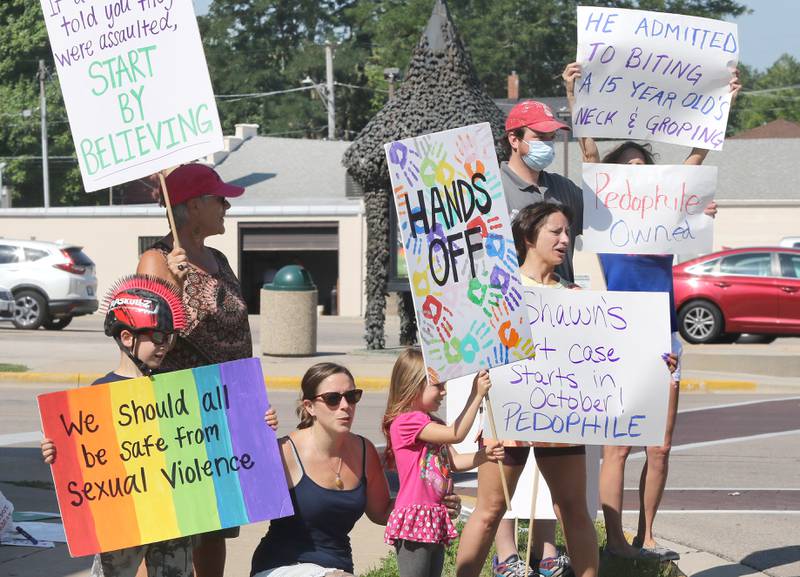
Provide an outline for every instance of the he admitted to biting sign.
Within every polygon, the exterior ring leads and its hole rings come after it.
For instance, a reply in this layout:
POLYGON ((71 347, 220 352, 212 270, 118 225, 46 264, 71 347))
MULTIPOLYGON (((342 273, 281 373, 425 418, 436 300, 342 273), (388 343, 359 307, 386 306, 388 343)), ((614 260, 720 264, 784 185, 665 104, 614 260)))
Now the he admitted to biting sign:
POLYGON ((41 0, 42 7, 85 188, 92 191, 136 179, 222 149, 222 134, 215 101, 191 0, 41 0))
POLYGON ((585 136, 650 140, 714 150, 722 150, 730 105, 729 81, 738 61, 738 38, 736 24, 711 19, 654 12, 598 7, 577 7, 578 45, 577 60, 582 66, 582 75, 575 83, 576 107, 572 114, 575 137, 585 136))
POLYGON ((268 405, 259 359, 245 359, 226 363, 55 393, 38 396, 44 434, 56 444, 57 457, 51 469, 71 555, 77 557, 286 516, 293 513, 274 432, 262 420, 268 405))

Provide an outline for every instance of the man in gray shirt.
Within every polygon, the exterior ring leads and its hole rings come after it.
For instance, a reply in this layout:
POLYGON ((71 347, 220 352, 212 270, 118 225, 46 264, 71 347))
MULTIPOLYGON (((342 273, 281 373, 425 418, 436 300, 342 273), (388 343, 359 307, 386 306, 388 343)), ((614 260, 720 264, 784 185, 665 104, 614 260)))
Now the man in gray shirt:
POLYGON ((518 103, 510 112, 506 121, 506 139, 504 143, 509 153, 509 161, 501 163, 500 169, 502 182, 510 215, 513 221, 517 212, 526 206, 540 202, 555 202, 568 206, 574 215, 569 229, 570 247, 564 262, 556 268, 556 272, 567 281, 574 282, 574 274, 572 262, 575 238, 582 233, 583 221, 583 197, 581 188, 565 177, 543 171, 554 160, 555 152, 553 140, 558 129, 570 130, 568 126, 555 119, 549 106, 536 101, 529 100, 518 103))

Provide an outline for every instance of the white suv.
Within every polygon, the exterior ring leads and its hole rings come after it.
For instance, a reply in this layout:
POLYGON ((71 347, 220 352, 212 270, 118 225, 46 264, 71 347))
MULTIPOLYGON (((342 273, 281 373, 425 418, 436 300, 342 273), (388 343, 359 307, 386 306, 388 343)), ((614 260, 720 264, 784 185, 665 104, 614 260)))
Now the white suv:
POLYGON ((93 313, 99 308, 96 294, 97 284, 94 262, 82 251, 82 247, 70 244, 28 240, 13 240, 0 238, 0 286, 4 286, 12 291, 16 304, 13 323, 17 328, 36 329, 43 325, 46 329, 58 330, 66 327, 74 317, 93 313))

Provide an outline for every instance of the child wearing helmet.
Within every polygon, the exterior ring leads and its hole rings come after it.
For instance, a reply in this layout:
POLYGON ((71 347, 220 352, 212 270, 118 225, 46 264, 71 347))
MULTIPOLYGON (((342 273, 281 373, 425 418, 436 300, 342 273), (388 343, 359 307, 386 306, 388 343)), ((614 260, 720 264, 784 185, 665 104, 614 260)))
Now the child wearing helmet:
MULTIPOLYGON (((106 311, 104 326, 105 334, 114 338, 120 350, 119 364, 114 370, 92 383, 94 385, 151 375, 158 370, 165 356, 175 343, 176 332, 186 327, 186 315, 179 291, 175 286, 159 278, 145 275, 132 275, 120 279, 106 296, 102 310, 106 311)), ((192 576, 192 536, 168 540, 95 555, 91 573, 91 577, 134 577, 142 564, 148 577, 188 577, 192 576)), ((45 463, 52 464, 56 457, 56 448, 51 439, 44 438, 40 444, 45 463)), ((277 428, 274 410, 270 409, 265 417, 268 425, 277 428)))

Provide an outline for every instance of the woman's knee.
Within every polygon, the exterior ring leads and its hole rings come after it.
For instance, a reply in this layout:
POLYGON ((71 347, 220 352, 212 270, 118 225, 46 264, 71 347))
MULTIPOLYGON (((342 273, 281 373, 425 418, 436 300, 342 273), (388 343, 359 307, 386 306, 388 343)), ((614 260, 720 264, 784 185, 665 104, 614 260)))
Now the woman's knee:
POLYGON ((662 466, 668 461, 671 450, 671 444, 664 444, 666 445, 658 446, 648 447, 646 451, 648 460, 653 464, 659 464, 662 466))
POLYGON ((605 446, 603 450, 603 461, 610 461, 625 463, 631 451, 631 446, 605 446))

